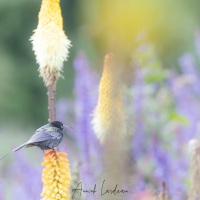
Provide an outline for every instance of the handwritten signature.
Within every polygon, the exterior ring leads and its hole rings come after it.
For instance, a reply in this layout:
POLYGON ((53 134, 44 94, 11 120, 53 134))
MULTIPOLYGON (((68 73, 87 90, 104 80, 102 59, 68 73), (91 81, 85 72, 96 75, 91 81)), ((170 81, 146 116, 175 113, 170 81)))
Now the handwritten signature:
POLYGON ((106 189, 105 186, 105 180, 102 181, 104 182, 102 182, 100 191, 98 191, 97 188, 97 184, 93 184, 95 185, 91 188, 89 189, 84 189, 83 186, 82 182, 79 182, 76 187, 77 188, 72 189, 72 199, 74 198, 75 194, 79 192, 79 193, 81 197, 82 193, 90 193, 94 195, 95 193, 99 193, 100 192, 100 195, 103 196, 108 194, 113 195, 117 195, 121 194, 128 193, 128 191, 124 189, 118 189, 118 184, 116 184, 114 188, 110 189, 106 189))

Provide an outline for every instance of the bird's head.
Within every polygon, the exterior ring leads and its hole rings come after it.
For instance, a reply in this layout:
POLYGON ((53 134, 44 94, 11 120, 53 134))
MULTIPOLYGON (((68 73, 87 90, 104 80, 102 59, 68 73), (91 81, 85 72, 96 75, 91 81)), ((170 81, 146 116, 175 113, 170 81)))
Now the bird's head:
POLYGON ((63 123, 59 121, 54 121, 50 123, 53 127, 60 128, 58 129, 62 130, 66 128, 72 128, 69 126, 63 125, 63 123))
POLYGON ((58 129, 63 130, 63 126, 64 127, 62 122, 58 121, 54 121, 50 123, 53 127, 60 128, 58 129))

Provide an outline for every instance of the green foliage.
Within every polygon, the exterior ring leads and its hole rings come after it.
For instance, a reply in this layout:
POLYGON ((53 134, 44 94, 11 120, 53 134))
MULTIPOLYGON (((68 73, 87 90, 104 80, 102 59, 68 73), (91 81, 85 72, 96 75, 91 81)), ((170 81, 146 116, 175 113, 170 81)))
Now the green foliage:
POLYGON ((188 124, 188 120, 183 116, 175 112, 171 112, 170 115, 170 120, 172 121, 176 121, 182 124, 187 125, 188 124))

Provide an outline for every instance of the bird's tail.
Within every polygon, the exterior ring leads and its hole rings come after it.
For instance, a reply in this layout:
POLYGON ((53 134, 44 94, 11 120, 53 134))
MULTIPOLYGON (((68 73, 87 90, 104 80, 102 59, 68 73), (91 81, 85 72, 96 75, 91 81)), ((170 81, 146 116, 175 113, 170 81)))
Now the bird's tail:
POLYGON ((27 145, 27 143, 25 143, 21 145, 12 150, 14 152, 15 152, 21 149, 22 148, 26 147, 27 145))
POLYGON ((2 157, 0 159, 1 160, 7 156, 11 153, 13 152, 10 152, 8 153, 2 157))
POLYGON ((15 152, 21 149, 22 148, 26 147, 27 146, 26 142, 25 144, 23 144, 17 147, 10 152, 5 155, 2 157, 0 159, 1 160, 10 154, 10 153, 15 152))

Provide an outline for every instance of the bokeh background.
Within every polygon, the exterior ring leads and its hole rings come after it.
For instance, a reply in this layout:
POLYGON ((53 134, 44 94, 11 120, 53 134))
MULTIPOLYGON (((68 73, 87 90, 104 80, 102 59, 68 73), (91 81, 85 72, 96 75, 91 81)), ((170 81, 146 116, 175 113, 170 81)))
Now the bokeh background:
MULTIPOLYGON (((187 144, 191 138, 198 138, 199 132, 200 108, 200 77, 199 73, 200 67, 200 15, 199 10, 200 2, 196 0, 165 0, 161 1, 157 0, 61 0, 61 4, 64 21, 64 29, 72 43, 69 59, 65 64, 63 73, 64 79, 60 79, 57 85, 57 115, 59 119, 75 128, 74 132, 70 130, 61 147, 68 152, 72 165, 78 160, 77 153, 86 139, 92 137, 96 141, 91 127, 92 113, 98 99, 98 86, 102 70, 104 55, 112 51, 117 55, 119 65, 115 69, 122 68, 126 109, 133 136, 132 151, 133 157, 137 162, 135 181, 133 193, 141 190, 148 189, 154 191, 160 190, 162 180, 166 182, 174 199, 183 199, 187 196, 188 186, 188 163, 187 144), (81 136, 80 131, 86 133, 81 136), (81 145, 77 141, 77 134, 81 145), (149 161, 147 166, 145 160, 149 161)), ((38 13, 40 8, 41 0, 20 0, 16 1, 6 0, 0 0, 0 116, 0 155, 6 153, 29 138, 37 127, 47 123, 48 116, 46 90, 42 80, 38 75, 38 69, 29 39, 37 25, 38 13)), ((35 148, 25 150, 0 161, 0 199, 8 200, 17 197, 21 199, 39 199, 41 187, 40 177, 42 168, 38 165, 43 155, 35 148)))

